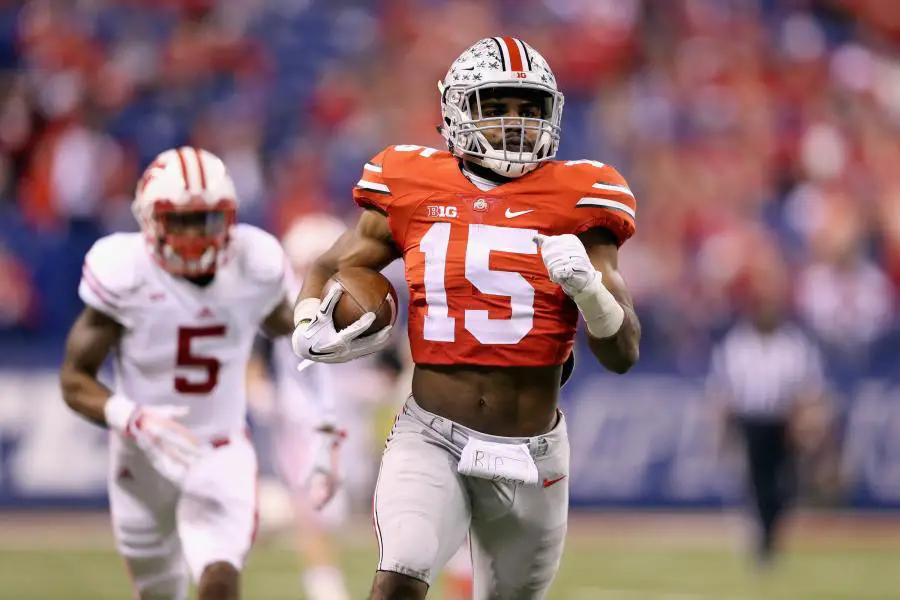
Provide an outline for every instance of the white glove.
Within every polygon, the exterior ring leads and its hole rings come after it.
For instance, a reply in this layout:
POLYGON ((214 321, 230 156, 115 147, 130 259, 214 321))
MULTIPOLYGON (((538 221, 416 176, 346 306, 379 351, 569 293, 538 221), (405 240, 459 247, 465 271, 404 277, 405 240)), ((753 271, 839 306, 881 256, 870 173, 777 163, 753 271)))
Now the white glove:
POLYGON ((552 236, 537 234, 533 239, 540 250, 542 258, 551 280, 560 286, 567 295, 575 302, 583 316, 589 333, 595 338, 604 339, 615 335, 621 327, 625 316, 624 309, 602 283, 602 272, 596 270, 590 260, 583 244, 575 235, 567 234, 552 236))
POLYGON ((541 252, 542 258, 551 280, 560 286, 568 296, 573 297, 585 289, 598 276, 603 277, 593 266, 581 241, 575 235, 569 234, 554 236, 547 236, 538 234, 533 238, 541 252))
POLYGON ((340 485, 340 446, 346 436, 346 432, 327 426, 317 429, 314 433, 315 437, 313 459, 311 468, 306 479, 306 486, 309 492, 311 502, 315 510, 321 510, 334 496, 340 485))
MULTIPOLYGON (((338 332, 333 324, 333 312, 344 289, 338 284, 334 284, 321 302, 316 299, 306 299, 300 303, 295 311, 295 330, 292 336, 292 346, 298 357, 311 361, 327 363, 343 363, 379 351, 387 345, 392 328, 390 325, 375 333, 362 338, 360 337, 376 319, 375 314, 371 312, 366 313, 356 321, 338 332)), ((301 362, 300 369, 305 368, 306 364, 301 362)))
POLYGON ((200 450, 192 433, 175 419, 186 416, 188 408, 168 405, 156 406, 139 406, 123 395, 117 394, 109 398, 104 409, 106 419, 109 426, 123 435, 134 440, 136 444, 146 455, 159 473, 174 483, 181 484, 194 461, 200 456, 200 450))

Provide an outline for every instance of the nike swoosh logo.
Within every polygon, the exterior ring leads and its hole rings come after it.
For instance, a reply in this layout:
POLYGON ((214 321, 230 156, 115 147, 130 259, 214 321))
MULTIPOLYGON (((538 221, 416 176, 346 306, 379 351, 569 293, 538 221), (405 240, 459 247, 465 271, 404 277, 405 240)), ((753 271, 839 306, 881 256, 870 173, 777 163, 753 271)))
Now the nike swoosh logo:
POLYGON ((312 356, 328 356, 332 354, 331 352, 318 352, 310 348, 308 352, 312 356))
POLYGON ((530 209, 521 211, 511 211, 508 207, 505 212, 505 218, 512 218, 523 215, 533 212, 534 209, 530 209))
POLYGON ((545 478, 542 484, 544 488, 547 488, 557 483, 562 480, 567 476, 564 475, 555 479, 549 480, 545 478))

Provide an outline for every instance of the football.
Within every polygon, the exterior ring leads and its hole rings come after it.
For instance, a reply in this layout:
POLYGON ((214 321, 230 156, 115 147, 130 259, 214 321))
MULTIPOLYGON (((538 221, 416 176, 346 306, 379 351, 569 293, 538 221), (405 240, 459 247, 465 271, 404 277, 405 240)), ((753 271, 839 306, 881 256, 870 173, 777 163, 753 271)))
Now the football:
POLYGON ((329 279, 325 289, 336 283, 340 284, 344 290, 333 313, 333 321, 336 329, 340 330, 347 327, 368 312, 373 312, 376 316, 375 320, 361 337, 373 334, 396 322, 397 314, 397 293, 388 279, 379 272, 363 267, 349 267, 340 270, 329 279))

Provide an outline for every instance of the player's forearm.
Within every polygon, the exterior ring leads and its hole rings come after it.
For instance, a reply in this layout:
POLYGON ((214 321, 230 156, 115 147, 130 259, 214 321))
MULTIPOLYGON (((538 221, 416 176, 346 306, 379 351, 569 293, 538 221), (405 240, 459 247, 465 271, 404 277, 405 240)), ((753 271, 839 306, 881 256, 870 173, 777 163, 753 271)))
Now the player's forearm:
POLYGON ((302 323, 308 323, 312 320, 324 293, 324 288, 330 277, 339 270, 337 264, 327 261, 327 255, 322 257, 311 266, 306 275, 299 295, 293 308, 292 317, 293 326, 296 327, 302 323))
POLYGON ((614 373, 623 374, 627 372, 639 361, 639 345, 641 333, 640 323, 634 311, 630 306, 623 305, 624 317, 621 326, 617 332, 611 336, 604 338, 598 338, 588 333, 589 346, 593 354, 603 366, 614 373))
MULTIPOLYGON (((112 394, 110 390, 98 381, 97 374, 112 348, 120 341, 123 331, 122 326, 104 313, 87 306, 73 325, 66 342, 65 356, 60 372, 60 381, 64 400, 68 406, 88 420, 102 426, 107 426, 108 400, 112 394)), ((113 417, 124 411, 113 411, 113 417)))
POLYGON ((327 259, 327 257, 323 257, 312 264, 304 276, 303 283, 297 302, 310 298, 316 298, 321 299, 325 285, 330 277, 338 271, 338 264, 327 259))
POLYGON ((639 321, 632 304, 631 297, 621 276, 613 267, 598 273, 587 286, 572 297, 584 319, 592 352, 602 365, 611 371, 620 374, 626 373, 637 363, 639 356, 639 345, 641 330, 639 321))
POLYGON ((293 316, 294 308, 285 298, 270 314, 260 326, 265 335, 271 338, 291 335, 294 329, 293 316))
POLYGON ((64 366, 61 372, 61 383, 63 398, 66 404, 74 411, 89 421, 101 426, 107 426, 105 410, 108 401, 113 393, 93 376, 76 368, 64 366))
POLYGON ((316 260, 305 276, 297 304, 308 298, 322 299, 324 288, 329 278, 341 269, 349 267, 365 267, 379 272, 401 255, 392 238, 390 226, 386 215, 377 210, 367 209, 362 214, 355 230, 347 232, 325 253, 316 260))

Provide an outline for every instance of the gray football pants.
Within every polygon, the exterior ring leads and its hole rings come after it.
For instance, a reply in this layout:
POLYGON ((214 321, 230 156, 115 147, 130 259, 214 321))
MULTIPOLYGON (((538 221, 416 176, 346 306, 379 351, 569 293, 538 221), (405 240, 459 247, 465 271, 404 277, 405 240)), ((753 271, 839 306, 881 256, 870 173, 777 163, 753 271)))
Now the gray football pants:
POLYGON ((386 444, 374 497, 374 521, 380 549, 378 570, 397 572, 423 581, 429 584, 459 547, 470 529, 474 572, 474 600, 539 600, 545 597, 560 563, 567 526, 569 449, 565 420, 561 413, 558 423, 549 433, 529 438, 507 438, 482 434, 424 410, 410 396, 397 419, 386 444), (538 468, 539 486, 526 486, 461 475, 456 471, 461 452, 470 436, 497 443, 527 444, 538 468))

